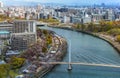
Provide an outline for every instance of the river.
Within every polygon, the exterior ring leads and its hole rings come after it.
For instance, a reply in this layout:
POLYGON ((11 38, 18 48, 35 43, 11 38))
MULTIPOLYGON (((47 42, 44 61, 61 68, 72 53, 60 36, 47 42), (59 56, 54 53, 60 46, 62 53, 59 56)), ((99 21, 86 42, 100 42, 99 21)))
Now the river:
MULTIPOLYGON (((107 64, 120 65, 120 56, 116 50, 108 43, 103 40, 99 39, 100 38, 93 37, 93 36, 82 33, 69 30, 60 29, 56 28, 45 27, 41 27, 39 28, 51 30, 55 32, 63 37, 67 40, 68 44, 71 42, 71 49, 69 45, 69 52, 71 51, 71 61, 74 62, 90 63, 101 64, 107 64)), ((67 71, 68 65, 57 65, 53 70, 43 77, 44 78, 120 78, 120 68, 101 67, 93 66, 76 65, 72 65, 72 71, 67 71)), ((63 61, 68 62, 69 54, 67 53, 63 61)))

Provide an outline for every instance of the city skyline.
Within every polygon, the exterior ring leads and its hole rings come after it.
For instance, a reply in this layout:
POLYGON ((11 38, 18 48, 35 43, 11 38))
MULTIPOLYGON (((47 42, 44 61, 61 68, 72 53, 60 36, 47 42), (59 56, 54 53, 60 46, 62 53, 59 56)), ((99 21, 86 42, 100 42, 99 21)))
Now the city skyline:
POLYGON ((120 4, 120 0, 115 0, 117 1, 111 0, 92 0, 94 1, 88 0, 68 0, 70 1, 66 0, 53 0, 55 1, 49 0, 38 0, 40 1, 36 0, 21 0, 23 1, 19 0, 11 0, 13 1, 5 0, 0 0, 1 1, 6 5, 11 5, 18 4, 23 5, 20 3, 24 2, 26 2, 22 4, 24 4, 28 2, 31 2, 38 3, 36 2, 41 3, 54 3, 65 4, 70 5, 68 4, 72 5, 76 4, 76 5, 80 4, 78 5, 88 5, 99 4, 104 3, 110 5, 114 4, 112 5, 119 4, 120 4))

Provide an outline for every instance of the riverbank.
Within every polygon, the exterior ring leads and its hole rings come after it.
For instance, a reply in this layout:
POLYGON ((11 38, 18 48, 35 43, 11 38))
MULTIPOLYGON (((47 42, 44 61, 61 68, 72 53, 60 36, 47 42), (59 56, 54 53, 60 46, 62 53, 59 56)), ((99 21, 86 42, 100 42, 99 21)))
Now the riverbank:
POLYGON ((113 39, 114 38, 108 37, 105 35, 98 33, 94 33, 83 31, 77 29, 66 27, 60 27, 56 26, 52 27, 54 26, 50 26, 48 27, 58 28, 65 29, 69 30, 83 33, 94 36, 95 37, 99 38, 107 42, 113 47, 116 49, 119 54, 120 54, 120 44, 113 39))
POLYGON ((115 41, 116 40, 108 35, 106 35, 98 33, 93 33, 93 35, 95 35, 99 37, 100 38, 101 38, 106 41, 110 44, 120 53, 120 43, 115 41))
POLYGON ((49 30, 39 29, 37 31, 37 42, 36 42, 29 47, 22 55, 21 53, 21 57, 26 59, 26 64, 21 68, 20 73, 21 74, 25 77, 23 78, 40 78, 44 76, 46 74, 51 70, 53 69, 53 67, 57 64, 49 64, 46 62, 58 62, 62 61, 62 60, 64 57, 67 51, 67 41, 62 37, 58 35, 54 32, 49 30))
MULTIPOLYGON (((56 54, 51 58, 54 58, 54 61, 53 59, 51 60, 56 62, 57 61, 62 61, 62 60, 66 54, 67 50, 67 41, 63 38, 62 37, 57 35, 56 33, 51 31, 54 35, 54 38, 55 36, 58 40, 60 42, 56 44, 58 44, 58 47, 56 49, 56 54), (58 57, 58 55, 59 55, 59 56, 58 57)), ((47 67, 44 69, 38 72, 35 76, 37 78, 41 78, 52 70, 56 65, 49 65, 49 67, 47 67)), ((54 43, 56 43, 55 41, 54 43)))

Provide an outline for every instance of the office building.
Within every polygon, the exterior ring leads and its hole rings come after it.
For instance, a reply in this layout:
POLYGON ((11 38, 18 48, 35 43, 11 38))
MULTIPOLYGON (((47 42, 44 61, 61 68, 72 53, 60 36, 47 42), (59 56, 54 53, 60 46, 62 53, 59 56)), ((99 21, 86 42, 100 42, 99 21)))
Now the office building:
POLYGON ((87 13, 81 20, 82 25, 84 23, 90 23, 92 19, 91 18, 87 13))
POLYGON ((10 37, 10 32, 1 30, 0 33, 0 39, 9 39, 10 37))
POLYGON ((94 22, 98 22, 102 20, 103 19, 103 15, 101 14, 92 14, 92 21, 94 22))
POLYGON ((36 24, 34 20, 15 20, 13 24, 13 33, 21 33, 28 32, 32 32, 36 33, 36 24))
POLYGON ((3 30, 5 31, 12 32, 12 30, 13 24, 0 24, 0 31, 4 31, 3 30))
POLYGON ((11 36, 11 48, 14 50, 23 50, 27 49, 30 45, 35 43, 36 41, 36 34, 34 33, 12 33, 11 36))
POLYGON ((13 33, 11 35, 11 48, 14 50, 24 50, 28 48, 29 46, 30 45, 36 42, 37 37, 36 34, 36 24, 34 20, 15 20, 13 24, 13 33))
POLYGON ((108 10, 106 13, 106 19, 110 21, 111 21, 115 20, 115 16, 113 10, 108 10))
POLYGON ((65 16, 64 15, 63 20, 62 22, 65 23, 70 23, 70 17, 65 16))

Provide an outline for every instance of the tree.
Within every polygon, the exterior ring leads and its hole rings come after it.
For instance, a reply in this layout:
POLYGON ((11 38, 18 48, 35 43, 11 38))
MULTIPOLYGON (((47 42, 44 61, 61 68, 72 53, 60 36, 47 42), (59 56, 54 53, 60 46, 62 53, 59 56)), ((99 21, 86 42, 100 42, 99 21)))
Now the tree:
POLYGON ((85 25, 83 23, 81 26, 81 30, 84 31, 85 29, 85 25))
POLYGON ((5 76, 8 77, 9 76, 10 66, 9 64, 3 64, 1 65, 0 66, 0 78, 4 78, 5 76))
POLYGON ((78 22, 77 27, 77 29, 80 29, 80 24, 78 22))
POLYGON ((19 68, 24 64, 25 60, 26 59, 22 58, 12 57, 10 60, 10 65, 12 69, 16 69, 19 68))
POLYGON ((5 58, 7 50, 8 50, 8 47, 6 46, 4 46, 2 50, 1 59, 3 60, 7 60, 5 58))
POLYGON ((87 31, 93 32, 95 28, 95 27, 94 23, 90 22, 92 23, 89 23, 87 29, 89 30, 87 31))
POLYGON ((109 29, 108 34, 115 36, 120 34, 120 29, 119 28, 115 28, 110 30, 109 29))
POLYGON ((119 34, 116 38, 117 42, 119 42, 120 44, 120 36, 119 34))
POLYGON ((48 31, 47 30, 43 30, 43 34, 47 35, 48 33, 48 31))
POLYGON ((46 47, 42 47, 42 52, 45 53, 47 52, 47 48, 46 47))
POLYGON ((99 31, 104 31, 105 25, 106 27, 106 22, 103 20, 102 20, 98 23, 100 24, 100 28, 101 30, 99 31))
POLYGON ((52 42, 52 36, 50 35, 48 35, 46 39, 47 46, 49 46, 52 42))

